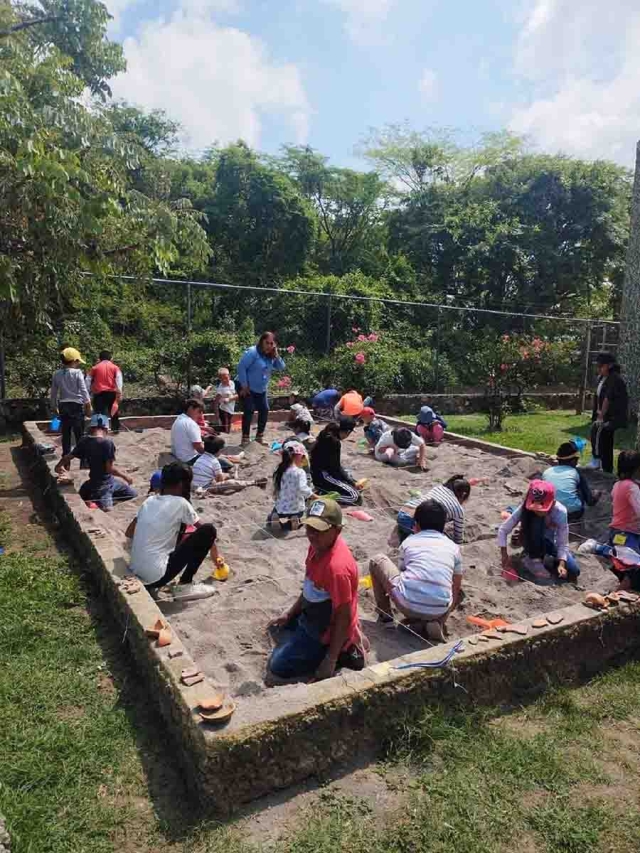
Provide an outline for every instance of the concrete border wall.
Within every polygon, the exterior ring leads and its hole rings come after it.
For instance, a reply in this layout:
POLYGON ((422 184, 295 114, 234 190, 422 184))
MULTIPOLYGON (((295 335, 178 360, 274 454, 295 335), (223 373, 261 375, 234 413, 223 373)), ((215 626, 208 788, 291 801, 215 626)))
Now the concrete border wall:
MULTIPOLYGON (((92 529, 79 521, 77 513, 84 506, 78 494, 60 488, 51 473, 56 460, 47 461, 36 448, 47 439, 35 422, 23 426, 24 444, 34 460, 32 468, 66 536, 92 576, 100 594, 111 611, 136 666, 166 724, 188 786, 206 810, 226 814, 246 802, 352 759, 360 751, 378 748, 389 736, 389 720, 420 712, 427 704, 444 702, 478 705, 509 705, 529 700, 553 684, 576 684, 609 665, 640 652, 639 605, 623 605, 603 615, 576 604, 557 612, 564 618, 561 624, 534 630, 529 619, 527 637, 508 635, 475 647, 467 643, 448 668, 396 670, 397 665, 436 661, 446 655, 452 644, 435 647, 365 668, 362 672, 343 672, 340 677, 309 685, 303 695, 289 702, 284 716, 267 703, 259 719, 250 725, 231 724, 218 730, 200 722, 196 711, 204 686, 184 687, 180 682, 181 669, 195 664, 175 631, 171 649, 182 648, 182 656, 170 659, 167 649, 157 649, 145 635, 145 629, 163 615, 145 590, 129 596, 119 585, 127 570, 126 555, 112 543, 96 537, 92 529)), ((528 455, 504 447, 510 457, 528 455)))

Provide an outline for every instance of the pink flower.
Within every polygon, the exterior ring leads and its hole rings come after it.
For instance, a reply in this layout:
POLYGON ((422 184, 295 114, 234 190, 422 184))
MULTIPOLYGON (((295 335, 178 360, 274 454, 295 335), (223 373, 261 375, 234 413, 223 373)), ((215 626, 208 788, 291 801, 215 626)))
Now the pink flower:
POLYGON ((375 333, 371 333, 368 337, 369 342, 377 342, 379 338, 379 335, 375 333))
POLYGON ((282 389, 290 387, 292 382, 291 378, 289 376, 285 376, 277 382, 277 387, 282 389))
POLYGON ((367 341, 367 337, 365 335, 361 334, 359 334, 357 339, 359 342, 363 342, 367 341))
POLYGON ((505 363, 504 363, 500 365, 500 371, 503 373, 507 371, 508 367, 509 366, 505 363))
POLYGON ((347 343, 346 341, 346 346, 349 348, 353 347, 355 342, 349 341, 347 343))
POLYGON ((502 336, 502 341, 506 343, 509 342, 510 338, 511 337, 507 334, 506 334, 502 336))
POLYGON ((356 353, 355 358, 356 363, 360 364, 364 364, 366 360, 365 354, 363 352, 360 352, 356 353))
POLYGON ((296 348, 294 345, 291 345, 286 348, 286 352, 290 354, 292 354, 294 353, 296 348))
POLYGON ((528 350, 526 349, 521 350, 521 352, 522 357, 526 360, 527 359, 528 359, 530 354, 528 350))
POLYGON ((352 332, 357 335, 360 331, 360 328, 356 327, 352 327, 352 332))

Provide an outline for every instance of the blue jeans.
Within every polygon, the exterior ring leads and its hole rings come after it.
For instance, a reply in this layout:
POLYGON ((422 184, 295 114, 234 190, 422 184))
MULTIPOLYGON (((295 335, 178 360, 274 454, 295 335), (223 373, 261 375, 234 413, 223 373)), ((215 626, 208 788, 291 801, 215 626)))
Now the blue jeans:
POLYGON ((269 409, 267 393, 258 393, 251 391, 243 400, 242 433, 243 438, 248 438, 251 431, 251 424, 254 411, 258 412, 257 436, 263 435, 266 427, 269 409))
POLYGON ((79 493, 80 497, 85 501, 91 501, 97 504, 103 511, 107 512, 113 509, 114 501, 120 502, 121 501, 131 500, 137 497, 137 492, 129 485, 121 481, 115 479, 111 482, 102 484, 98 486, 93 486, 91 481, 85 481, 80 488, 79 493))
MULTIPOLYGON (((567 552, 566 564, 567 574, 574 577, 574 578, 580 576, 580 568, 575 558, 571 552, 567 552)), ((556 562, 555 570, 557 568, 557 548, 555 542, 545 536, 545 555, 548 556, 553 557, 556 562)))
POLYGON ((328 647, 313 636, 305 629, 305 620, 302 616, 297 622, 292 634, 280 645, 273 650, 269 664, 269 668, 273 674, 280 678, 293 678, 313 675, 324 658, 328 647))

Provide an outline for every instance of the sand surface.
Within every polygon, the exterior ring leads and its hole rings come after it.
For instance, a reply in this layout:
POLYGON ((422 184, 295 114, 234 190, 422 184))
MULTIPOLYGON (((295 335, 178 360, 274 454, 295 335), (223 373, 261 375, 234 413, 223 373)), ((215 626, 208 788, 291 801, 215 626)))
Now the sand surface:
MULTIPOLYGON (((580 558, 582 573, 578 590, 566 584, 544 588, 524 581, 508 581, 502 578, 495 530, 503 508, 520 503, 530 476, 544 464, 530 459, 507 459, 448 443, 429 451, 429 472, 390 468, 375 461, 359 444, 362 434, 360 429, 343 444, 343 462, 359 477, 370 477, 370 487, 365 493, 364 508, 376 519, 372 524, 346 517, 344 535, 364 576, 368 573, 368 558, 381 552, 396 556, 387 543, 398 511, 413 489, 425 490, 455 473, 487 478, 487 483, 473 488, 466 510, 464 602, 449 620, 450 639, 478 631, 466 622, 467 614, 501 617, 513 622, 582 600, 585 590, 608 591, 616 586, 615 578, 593 557, 580 558)), ((207 558, 196 580, 215 584, 217 595, 203 601, 178 604, 166 599, 159 604, 204 673, 238 697, 260 696, 270 702, 283 701, 305 685, 265 688, 265 668, 274 640, 266 629, 268 620, 284 611, 301 591, 307 542, 303 529, 278 538, 265 530, 265 521, 273 503, 271 491, 252 487, 234 495, 192 500, 202 520, 217 525, 219 546, 233 573, 225 584, 210 580, 211 564, 207 558)), ((156 428, 138 432, 124 432, 115 437, 118 467, 132 475, 139 499, 117 505, 111 514, 86 510, 81 519, 87 526, 102 527, 110 538, 124 545, 124 531, 147 494, 150 473, 165 462, 170 442, 168 430, 156 428)), ((370 663, 387 660, 429 645, 400 627, 393 628, 378 626, 371 591, 360 593, 362 627, 371 641, 370 663)), ((572 529, 583 535, 602 536, 610 519, 609 479, 597 474, 591 477, 594 487, 608 489, 597 507, 588 510, 587 520, 572 529)), ((241 477, 271 476, 279 457, 254 442, 247 449, 241 477)), ((267 437, 281 439, 288 433, 284 426, 274 425, 267 437)), ((241 702, 243 723, 251 719, 250 703, 241 702)), ((231 434, 229 452, 237 451, 238 434, 231 434)), ((83 480, 74 462, 74 473, 78 487, 83 480)))

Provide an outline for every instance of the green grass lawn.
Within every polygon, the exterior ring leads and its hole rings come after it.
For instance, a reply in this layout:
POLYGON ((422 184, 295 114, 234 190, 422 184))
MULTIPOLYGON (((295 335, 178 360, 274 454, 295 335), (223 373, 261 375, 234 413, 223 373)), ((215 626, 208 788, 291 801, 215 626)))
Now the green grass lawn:
MULTIPOLYGON (((560 443, 576 436, 589 440, 590 426, 588 415, 578 416, 569 411, 550 411, 508 416, 501 432, 488 432, 486 416, 479 414, 446 416, 449 429, 453 432, 532 452, 542 452, 554 455, 560 443)), ((616 433, 616 446, 618 450, 636 448, 636 431, 634 426, 616 433)), ((582 458, 589 458, 587 449, 582 458)))
MULTIPOLYGON (((386 792, 380 801, 363 792, 358 781, 342 793, 327 785, 297 810, 294 799, 287 823, 274 842, 248 841, 254 818, 224 827, 198 817, 191 808, 152 699, 135 676, 121 639, 64 553, 19 494, 15 512, 0 509, 0 526, 7 551, 0 559, 0 806, 14 839, 13 853, 158 853, 260 853, 511 853, 637 853, 640 845, 640 663, 630 663, 578 689, 552 692, 536 703, 509 713, 426 707, 420 720, 404 720, 402 707, 390 718, 385 759, 368 772, 386 792)), ((10 474, 3 479, 2 493, 16 486, 10 474)))

